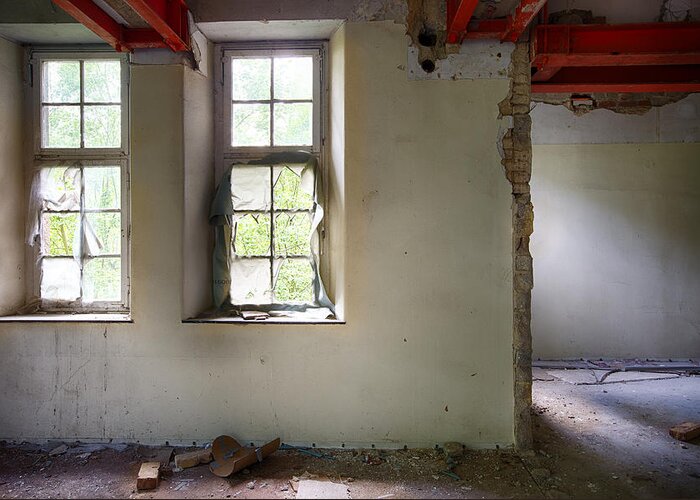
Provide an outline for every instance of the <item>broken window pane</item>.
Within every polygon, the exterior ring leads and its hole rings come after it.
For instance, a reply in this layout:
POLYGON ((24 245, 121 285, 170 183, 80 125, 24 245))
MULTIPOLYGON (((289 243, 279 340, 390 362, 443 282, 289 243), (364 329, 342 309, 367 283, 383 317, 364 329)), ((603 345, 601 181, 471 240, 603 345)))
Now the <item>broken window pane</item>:
POLYGON ((294 214, 284 213, 280 213, 275 216, 275 225, 274 229, 275 241, 275 255, 279 256, 296 255, 306 255, 310 254, 310 243, 311 221, 308 213, 298 213, 294 214))
POLYGON ((313 95, 313 61, 312 57, 284 57, 284 58, 274 58, 274 91, 275 99, 311 100, 313 95))
POLYGON ((270 166, 235 166, 232 170, 231 179, 233 206, 234 210, 241 211, 266 211, 270 209, 270 199, 271 195, 270 188, 270 166))
POLYGON ((275 285, 274 292, 276 302, 312 302, 314 299, 314 292, 313 288, 314 274, 310 262, 306 259, 285 259, 279 271, 275 285))
POLYGON ((248 214, 238 219, 234 226, 235 235, 233 243, 235 254, 241 256, 262 256, 269 255, 270 249, 270 214, 248 214))
POLYGON ((42 299, 73 301, 80 296, 80 270, 78 264, 71 258, 57 258, 59 259, 43 258, 41 268, 41 283, 40 288, 42 299))
POLYGON ((80 103, 80 65, 79 61, 50 61, 43 64, 44 71, 43 102, 58 103, 80 103))
POLYGON ((121 105, 111 105, 109 106, 86 106, 84 109, 84 146, 91 148, 112 148, 121 146, 121 105))
POLYGON ((277 103, 274 107, 274 145, 288 145, 303 146, 312 144, 312 119, 313 103, 277 103))
POLYGON ((97 301, 119 301, 121 297, 121 258, 97 258, 87 261, 84 266, 83 279, 83 299, 88 302, 97 301))
POLYGON ((89 245, 91 255, 117 254, 121 253, 121 213, 88 213, 86 216, 88 227, 86 227, 86 233, 91 232, 89 236, 95 238, 97 245, 89 245))
POLYGON ((252 304, 271 303, 271 298, 270 294, 271 274, 270 261, 266 259, 233 259, 231 262, 231 287, 230 292, 231 302, 235 304, 252 304))
POLYGON ((86 102, 117 103, 121 101, 121 68, 120 61, 114 60, 107 61, 91 60, 84 61, 84 98, 86 102))
POLYGON ((270 143, 270 109, 268 104, 232 104, 232 146, 268 146, 270 143))
POLYGON ((232 59, 232 100, 270 100, 270 93, 271 59, 267 58, 258 59, 247 58, 243 59, 232 59))
POLYGON ((301 186, 301 168, 297 168, 299 174, 290 168, 286 167, 275 167, 275 174, 277 177, 274 188, 274 204, 276 209, 308 209, 312 208, 314 201, 312 195, 306 192, 301 186))
POLYGON ((42 208, 52 210, 74 210, 78 211, 80 207, 80 169, 72 167, 50 167, 42 169, 41 180, 41 190, 40 194, 42 201, 42 208))
POLYGON ((44 127, 42 141, 44 147, 53 148, 80 148, 80 106, 43 106, 44 120, 44 127))
POLYGON ((84 169, 85 189, 85 209, 119 209, 121 206, 121 194, 120 167, 89 167, 84 169))
POLYGON ((42 255, 55 256, 70 256, 74 255, 74 247, 78 251, 77 238, 79 235, 79 229, 78 225, 79 213, 43 213, 41 224, 41 251, 42 255))

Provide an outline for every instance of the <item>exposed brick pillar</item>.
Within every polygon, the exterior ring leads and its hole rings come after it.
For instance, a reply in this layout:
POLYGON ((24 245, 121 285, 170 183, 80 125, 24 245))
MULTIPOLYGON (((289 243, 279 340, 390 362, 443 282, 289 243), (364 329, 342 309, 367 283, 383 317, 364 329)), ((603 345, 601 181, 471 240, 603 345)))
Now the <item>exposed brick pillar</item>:
POLYGON ((529 248, 530 236, 533 231, 534 213, 530 195, 530 182, 532 161, 530 103, 530 63, 527 43, 518 43, 512 55, 512 62, 510 70, 511 82, 511 90, 509 96, 498 105, 502 116, 512 116, 512 126, 502 138, 503 154, 502 164, 505 168, 505 173, 512 186, 513 201, 512 205, 513 243, 513 343, 515 447, 520 450, 532 448, 532 435, 530 410, 532 401, 532 384, 531 291, 533 287, 533 275, 532 258, 529 248))

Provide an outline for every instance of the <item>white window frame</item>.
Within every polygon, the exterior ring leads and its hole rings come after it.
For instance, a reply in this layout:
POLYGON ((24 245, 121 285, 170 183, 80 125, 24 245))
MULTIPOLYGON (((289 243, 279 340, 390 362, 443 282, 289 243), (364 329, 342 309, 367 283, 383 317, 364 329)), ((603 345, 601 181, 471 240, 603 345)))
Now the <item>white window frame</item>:
MULTIPOLYGON (((272 153, 305 151, 315 156, 318 161, 318 170, 316 174, 321 176, 323 198, 319 200, 322 206, 327 207, 328 179, 326 174, 327 154, 326 147, 327 126, 329 114, 328 73, 327 59, 328 47, 328 40, 248 42, 222 44, 216 45, 215 86, 215 131, 216 135, 215 148, 215 170, 216 180, 221 179, 226 170, 233 164, 259 160, 272 153), (279 56, 311 56, 313 60, 313 121, 312 146, 252 146, 238 147, 232 146, 232 130, 231 115, 232 109, 231 58, 240 58, 281 57, 279 56)), ((317 229, 319 236, 319 257, 325 253, 325 226, 327 217, 324 217, 317 229)), ((319 263, 323 264, 324 259, 319 259, 319 263)))
MULTIPOLYGON (((58 301, 41 298, 41 230, 30 253, 33 276, 30 282, 30 300, 39 300, 41 310, 53 312, 130 312, 130 247, 131 229, 130 206, 129 85, 129 60, 127 55, 107 51, 89 52, 54 49, 50 51, 33 51, 30 60, 32 72, 32 108, 34 140, 34 155, 33 168, 36 173, 42 168, 54 166, 77 167, 81 169, 81 188, 80 221, 82 235, 82 219, 84 212, 84 180, 82 171, 87 168, 103 166, 119 166, 121 170, 121 208, 121 298, 117 301, 104 301, 82 302, 82 257, 81 262, 81 297, 75 301, 58 301), (45 61, 66 61, 105 60, 116 60, 120 62, 121 96, 121 145, 117 148, 51 148, 42 146, 42 87, 45 81, 43 69, 45 61)), ((83 135, 82 111, 84 104, 83 72, 81 62, 81 95, 80 99, 81 111, 81 143, 83 135)), ((41 212, 32 215, 40 217, 41 212)))

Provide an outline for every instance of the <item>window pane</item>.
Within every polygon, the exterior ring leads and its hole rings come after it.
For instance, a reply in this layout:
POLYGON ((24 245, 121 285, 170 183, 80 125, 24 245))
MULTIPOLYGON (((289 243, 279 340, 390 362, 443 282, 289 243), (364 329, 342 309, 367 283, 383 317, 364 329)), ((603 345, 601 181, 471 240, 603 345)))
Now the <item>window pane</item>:
POLYGON ((270 214, 247 214, 236 221, 234 228, 235 234, 233 243, 234 247, 234 254, 241 256, 262 256, 269 255, 270 251, 270 214))
POLYGON ((275 226, 274 230, 275 246, 275 255, 279 256, 296 255, 310 255, 310 242, 311 220, 308 213, 302 213, 292 214, 282 213, 275 216, 275 226))
POLYGON ((233 104, 232 113, 232 146, 266 146, 270 145, 270 107, 266 104, 233 104))
POLYGON ((232 100, 266 100, 270 99, 270 91, 271 59, 232 59, 232 100))
POLYGON ((84 63, 84 96, 85 102, 100 102, 104 103, 111 102, 117 103, 121 101, 121 67, 119 61, 92 61, 86 60, 84 63))
POLYGON ((45 78, 43 92, 43 102, 62 103, 80 103, 80 65, 79 61, 50 61, 43 64, 45 78))
POLYGON ((90 213, 86 214, 87 224, 85 229, 90 255, 117 254, 121 253, 121 213, 90 213), (90 244, 90 240, 93 240, 94 244, 90 244))
POLYGON ((41 268, 41 281, 40 290, 41 298, 46 299, 71 301, 77 299, 80 295, 80 270, 76 262, 70 258, 63 258, 57 259, 43 258, 41 268))
POLYGON ((80 148, 80 106, 43 106, 45 128, 43 132, 42 142, 44 147, 53 148, 80 148))
POLYGON ((117 301, 121 300, 121 258, 98 258, 87 261, 84 267, 83 278, 83 299, 86 301, 117 301))
POLYGON ((286 259, 282 265, 276 280, 274 291, 275 302, 314 302, 314 297, 313 283, 314 279, 314 273, 309 261, 305 259, 286 259))
POLYGON ((274 93, 275 99, 306 99, 311 100, 313 97, 313 61, 312 57, 287 57, 287 58, 274 58, 274 93))
POLYGON ((42 208, 47 210, 62 211, 72 210, 79 211, 80 207, 80 169, 75 167, 50 167, 42 169, 41 175, 40 194, 42 201, 42 208))
POLYGON ((79 253, 79 228, 78 226, 79 214, 75 213, 43 213, 41 223, 41 249, 42 255, 57 256, 71 256, 79 253))
POLYGON ((271 299, 270 295, 271 275, 270 262, 266 259, 233 259, 231 262, 231 283, 230 296, 233 304, 253 304, 270 303, 271 299))
POLYGON ((84 131, 84 146, 88 148, 109 148, 120 147, 121 143, 121 106, 117 105, 109 106, 86 106, 84 109, 84 118, 85 122, 84 131))
POLYGON ((282 167, 280 171, 278 166, 275 170, 277 178, 274 188, 274 200, 275 208, 282 209, 310 209, 313 205, 313 196, 301 188, 301 176, 289 167, 282 167))
POLYGON ((294 145, 299 146, 312 145, 312 119, 313 103, 277 103, 274 107, 274 145, 294 145))
POLYGON ((84 170, 85 188, 85 208, 90 209, 117 209, 121 208, 121 182, 120 167, 86 167, 84 170))
POLYGON ((270 209, 271 202, 270 181, 270 166, 234 166, 231 177, 232 198, 234 210, 245 211, 266 211, 270 209))

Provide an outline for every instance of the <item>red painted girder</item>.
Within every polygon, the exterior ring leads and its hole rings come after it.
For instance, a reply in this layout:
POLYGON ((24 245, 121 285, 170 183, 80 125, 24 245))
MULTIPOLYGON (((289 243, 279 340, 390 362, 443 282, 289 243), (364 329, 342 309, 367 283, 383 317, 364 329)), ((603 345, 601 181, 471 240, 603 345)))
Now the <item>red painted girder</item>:
POLYGON ((447 43, 453 44, 460 43, 464 37, 466 29, 477 5, 479 0, 447 0, 447 43))
POLYGON ((604 92, 694 92, 700 90, 700 65, 665 65, 663 66, 628 66, 574 67, 562 68, 546 82, 533 82, 531 91, 537 93, 548 92, 579 93, 604 92))
POLYGON ((536 16, 545 4, 547 0, 521 0, 515 10, 514 14, 509 17, 507 27, 500 37, 502 42, 516 42, 531 22, 536 16))
POLYGON ((469 24, 465 35, 464 36, 465 39, 499 39, 506 28, 507 24, 507 19, 485 19, 483 20, 472 20, 469 24))
POLYGON ((167 45, 174 51, 184 51, 189 49, 188 38, 187 13, 187 5, 181 0, 123 0, 156 31, 160 34, 167 45))
POLYGON ((610 25, 540 25, 536 29, 533 45, 534 56, 545 54, 551 57, 554 53, 570 56, 586 56, 597 57, 622 55, 627 58, 632 55, 661 54, 677 54, 700 53, 700 23, 677 22, 655 23, 610 25))
POLYGON ((129 49, 125 44, 123 30, 124 28, 91 0, 53 0, 54 3, 65 11, 79 22, 95 33, 109 44, 117 51, 128 51, 129 49))

